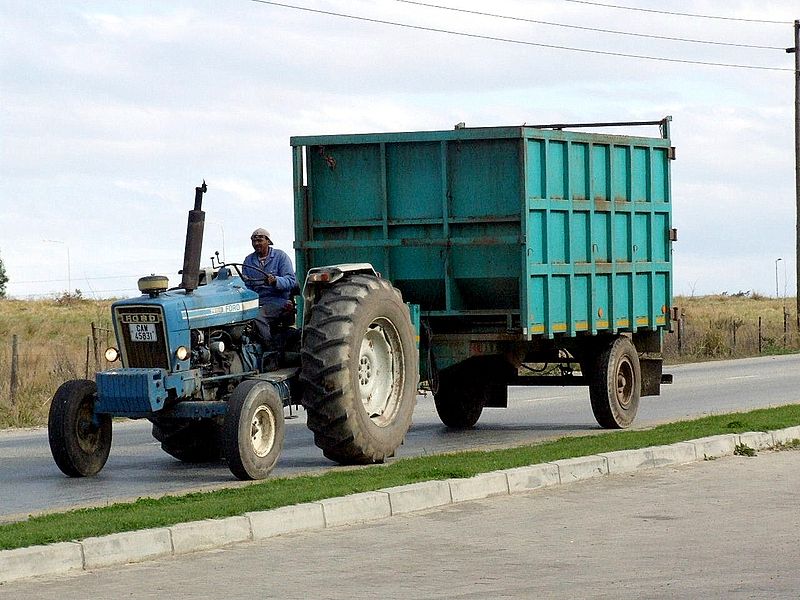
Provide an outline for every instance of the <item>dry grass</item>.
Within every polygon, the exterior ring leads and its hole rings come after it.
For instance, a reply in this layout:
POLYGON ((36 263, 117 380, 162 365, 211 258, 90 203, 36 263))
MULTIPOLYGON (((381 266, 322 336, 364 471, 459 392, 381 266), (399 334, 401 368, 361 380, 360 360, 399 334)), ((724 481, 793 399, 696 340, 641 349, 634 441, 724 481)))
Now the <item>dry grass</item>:
MULTIPOLYGON (((21 427, 45 424, 51 396, 60 384, 69 379, 86 377, 87 363, 86 358, 87 338, 91 339, 91 323, 104 328, 110 328, 110 301, 91 301, 62 296, 60 300, 23 301, 19 300, 0 300, 0 403, 0 427, 21 427), (10 396, 12 335, 18 336, 18 385, 13 404, 10 396)), ((88 376, 93 378, 95 371, 94 350, 90 349, 88 376)))
POLYGON ((777 299, 764 297, 757 294, 748 295, 738 294, 695 297, 675 297, 673 304, 681 309, 683 323, 679 341, 678 324, 673 322, 674 331, 665 337, 664 357, 670 362, 731 358, 793 352, 800 349, 800 341, 795 324, 796 298, 777 299), (762 326, 759 331, 759 318, 762 326))
MULTIPOLYGON (((45 424, 51 396, 60 384, 69 379, 85 377, 87 368, 86 352, 87 338, 91 338, 91 323, 110 329, 110 301, 92 301, 63 295, 60 300, 22 301, 0 299, 0 427, 22 427, 45 424), (14 333, 18 336, 19 384, 14 404, 10 399, 11 360, 11 340, 14 333)), ((683 328, 679 350, 677 330, 665 337, 665 358, 671 363, 734 357, 755 356, 759 354, 758 319, 762 317, 761 352, 776 354, 800 349, 800 338, 794 328, 795 299, 778 300, 757 296, 719 296, 677 297, 673 303, 683 310, 683 328), (787 319, 788 328, 784 342, 783 318, 784 304, 790 313, 787 319)), ((95 371, 94 354, 90 351, 88 376, 92 379, 95 371)))

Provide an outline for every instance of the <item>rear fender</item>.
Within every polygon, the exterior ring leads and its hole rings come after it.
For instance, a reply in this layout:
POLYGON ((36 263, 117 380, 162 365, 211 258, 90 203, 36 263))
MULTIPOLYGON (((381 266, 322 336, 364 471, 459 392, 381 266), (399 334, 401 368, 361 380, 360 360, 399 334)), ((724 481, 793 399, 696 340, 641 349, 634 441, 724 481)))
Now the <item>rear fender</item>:
POLYGON ((310 268, 306 276, 302 294, 303 305, 302 310, 302 322, 306 323, 310 315, 311 309, 321 295, 323 290, 346 276, 354 274, 365 274, 380 277, 370 263, 348 263, 310 268))

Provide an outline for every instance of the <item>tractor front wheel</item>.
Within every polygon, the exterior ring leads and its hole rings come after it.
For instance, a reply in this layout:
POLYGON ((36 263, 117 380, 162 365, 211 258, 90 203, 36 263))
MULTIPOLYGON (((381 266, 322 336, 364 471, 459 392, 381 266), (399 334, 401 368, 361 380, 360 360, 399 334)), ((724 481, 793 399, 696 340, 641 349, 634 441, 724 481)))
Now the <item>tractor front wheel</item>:
POLYGON ((285 427, 282 401, 271 383, 254 380, 241 382, 235 389, 228 400, 228 411, 225 416, 223 425, 225 454, 230 470, 239 480, 252 480, 266 478, 274 467, 280 455, 284 443, 285 427))
POLYGON ((94 475, 102 469, 108 459, 112 440, 112 424, 110 415, 95 414, 96 386, 94 382, 89 380, 70 380, 61 385, 56 392, 50 406, 48 422, 48 436, 51 452, 56 463, 60 470, 69 477, 81 477, 94 475))

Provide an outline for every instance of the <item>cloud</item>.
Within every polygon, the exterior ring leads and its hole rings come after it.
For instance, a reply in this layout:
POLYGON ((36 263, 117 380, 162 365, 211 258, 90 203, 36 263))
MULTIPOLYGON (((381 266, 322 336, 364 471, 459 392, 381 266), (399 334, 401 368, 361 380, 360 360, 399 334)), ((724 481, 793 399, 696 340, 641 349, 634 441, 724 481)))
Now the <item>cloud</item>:
MULTIPOLYGON (((314 14, 250 2, 175 1, 170 3, 5 1, 0 8, 5 30, 0 40, 0 222, 2 258, 11 277, 10 293, 20 295, 58 289, 59 285, 14 282, 65 279, 65 263, 56 246, 41 245, 47 236, 69 243, 74 273, 95 277, 123 276, 133 292, 136 273, 175 272, 180 265, 186 216, 197 184, 208 180, 205 258, 223 245, 229 259, 249 253, 249 234, 256 225, 269 227, 278 246, 290 251, 294 240, 291 135, 447 129, 460 121, 477 126, 565 121, 652 120, 670 113, 678 159, 673 164, 674 220, 681 233, 676 248, 676 288, 694 283, 697 292, 756 288, 767 291, 775 278, 769 267, 775 257, 793 255, 794 217, 793 195, 792 74, 689 66, 487 41, 314 14)), ((694 45, 600 34, 412 6, 408 4, 303 0, 303 6, 419 25, 563 46, 710 61, 790 67, 792 58, 782 52, 694 45)), ((791 26, 705 21, 551 1, 498 0, 490 6, 476 0, 451 4, 464 8, 593 27, 771 45, 790 45, 791 26)), ((762 3, 742 0, 724 5, 728 15, 793 20, 795 1, 762 3)), ((88 280, 99 292, 125 287, 110 279, 88 280)), ((692 11, 717 12, 718 3, 697 2, 692 11)))

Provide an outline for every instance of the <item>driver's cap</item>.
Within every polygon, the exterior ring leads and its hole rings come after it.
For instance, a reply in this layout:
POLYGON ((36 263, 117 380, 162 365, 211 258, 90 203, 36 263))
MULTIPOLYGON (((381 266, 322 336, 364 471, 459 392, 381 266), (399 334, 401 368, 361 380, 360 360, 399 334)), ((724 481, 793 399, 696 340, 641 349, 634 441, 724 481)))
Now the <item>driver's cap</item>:
POLYGON ((263 228, 256 228, 251 235, 251 240, 256 237, 262 237, 262 236, 266 238, 269 244, 272 244, 271 236, 267 230, 263 228))

